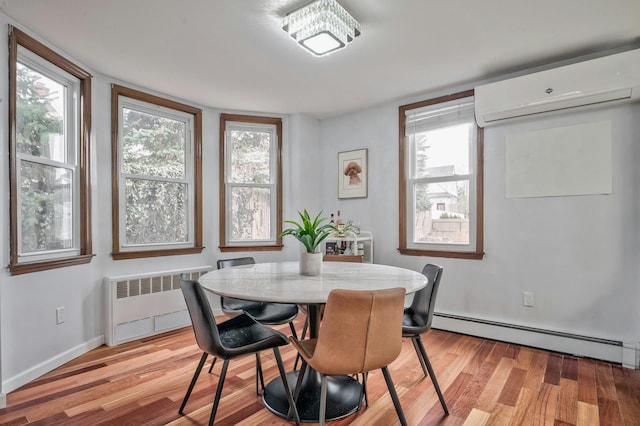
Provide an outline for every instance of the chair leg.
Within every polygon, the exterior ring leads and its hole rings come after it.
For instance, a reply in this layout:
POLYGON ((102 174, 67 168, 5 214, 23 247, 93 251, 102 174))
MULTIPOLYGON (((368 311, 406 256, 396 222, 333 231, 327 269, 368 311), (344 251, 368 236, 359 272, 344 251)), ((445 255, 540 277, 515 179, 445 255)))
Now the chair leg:
POLYGON ((392 380, 387 366, 381 368, 390 394, 396 411, 399 419, 402 426, 407 426, 407 422, 405 417, 398 397, 392 380))
POLYGON ((261 395, 261 390, 263 391, 265 386, 264 384, 263 371, 262 373, 261 361, 259 352, 255 352, 256 360, 256 393, 257 395, 261 395))
POLYGON ((208 355, 205 351, 202 355, 198 365, 195 371, 190 384, 181 405, 178 411, 179 414, 183 415, 183 410, 188 400, 197 380, 206 360, 208 355))
POLYGON ((293 417, 296 423, 296 425, 300 425, 300 420, 294 399, 293 398, 289 384, 287 379, 279 349, 275 346, 273 349, 283 385, 286 391, 287 397, 289 404, 289 412, 287 417, 288 421, 291 417, 293 411, 293 417))
POLYGON ((217 357, 213 357, 213 359, 209 369, 209 374, 211 373, 213 369, 217 359, 217 357))
POLYGON ((228 359, 225 359, 223 364, 218 383, 211 413, 209 421, 209 426, 213 426, 214 420, 218 407, 221 395, 222 390, 224 383, 228 367, 229 361, 228 359))
POLYGON ((422 368, 425 376, 427 376, 428 372, 423 358, 419 346, 420 337, 419 335, 417 336, 410 337, 413 344, 416 353, 422 368))
POLYGON ((294 392, 294 401, 297 401, 299 396, 304 375, 306 371, 307 365, 303 358, 302 360, 301 367, 299 372, 298 373, 298 377, 296 382, 296 386, 294 392))
POLYGON ((362 393, 364 394, 365 406, 367 409, 368 407, 368 403, 367 386, 367 382, 368 372, 364 372, 363 374, 362 389, 362 393))
POLYGON ((417 338, 417 344, 420 350, 421 356, 425 364, 440 401, 444 411, 446 415, 450 415, 445 401, 441 391, 434 372, 431 364, 427 355, 427 353, 421 340, 417 338))
MULTIPOLYGON (((305 321, 303 327, 301 336, 301 340, 305 339, 309 323, 309 319, 306 316, 305 321)), ((295 371, 297 370, 298 362, 302 359, 301 354, 297 353, 293 369, 295 371)))
POLYGON ((327 383, 327 375, 321 374, 321 390, 320 399, 319 422, 319 426, 324 426, 325 422, 326 415, 327 383))
POLYGON ((290 321, 289 324, 292 335, 296 340, 297 338, 297 333, 294 326, 293 321, 290 321))

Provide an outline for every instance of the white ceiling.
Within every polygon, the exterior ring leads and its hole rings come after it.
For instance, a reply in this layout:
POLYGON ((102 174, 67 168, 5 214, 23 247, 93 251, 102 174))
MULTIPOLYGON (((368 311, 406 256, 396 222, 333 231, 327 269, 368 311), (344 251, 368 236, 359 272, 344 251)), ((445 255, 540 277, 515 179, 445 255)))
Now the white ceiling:
POLYGON ((314 57, 296 45, 281 28, 282 16, 308 2, 299 0, 0 0, 0 10, 34 33, 75 58, 95 72, 186 100, 217 108, 270 113, 303 113, 322 118, 432 91, 441 90, 501 74, 639 41, 640 37, 640 0, 339 0, 362 24, 362 35, 342 51, 320 58, 314 57))

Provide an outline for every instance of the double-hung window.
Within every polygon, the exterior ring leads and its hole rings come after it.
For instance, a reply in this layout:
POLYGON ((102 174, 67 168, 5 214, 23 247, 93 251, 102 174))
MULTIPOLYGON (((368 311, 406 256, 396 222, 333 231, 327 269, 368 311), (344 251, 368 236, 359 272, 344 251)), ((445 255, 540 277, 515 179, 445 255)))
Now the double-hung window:
POLYGON ((197 253, 202 250, 201 195, 201 110, 169 100, 123 87, 114 85, 112 89, 112 122, 114 139, 112 149, 114 167, 113 180, 113 258, 120 259, 197 253))
POLYGON ((400 253, 414 255, 481 259, 483 255, 482 201, 482 129, 477 126, 474 117, 474 103, 473 90, 400 107, 400 213, 400 253))
POLYGON ((279 234, 282 228, 281 208, 282 190, 281 163, 282 123, 280 118, 222 114, 220 121, 220 156, 221 160, 220 179, 220 203, 221 207, 220 228, 220 251, 267 250, 281 250, 282 244, 279 234))
POLYGON ((10 28, 10 114, 9 127, 10 149, 10 270, 13 275, 91 262, 90 184, 89 179, 89 139, 91 123, 91 78, 90 74, 16 28, 10 28))

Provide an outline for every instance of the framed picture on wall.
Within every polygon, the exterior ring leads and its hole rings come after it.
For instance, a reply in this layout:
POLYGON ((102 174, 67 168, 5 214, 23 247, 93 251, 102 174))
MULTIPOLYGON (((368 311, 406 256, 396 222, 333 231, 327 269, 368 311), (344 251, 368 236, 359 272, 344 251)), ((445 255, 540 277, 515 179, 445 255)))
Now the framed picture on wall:
POLYGON ((368 177, 367 156, 367 149, 358 149, 360 150, 347 151, 338 153, 338 198, 342 199, 351 198, 367 198, 368 177))

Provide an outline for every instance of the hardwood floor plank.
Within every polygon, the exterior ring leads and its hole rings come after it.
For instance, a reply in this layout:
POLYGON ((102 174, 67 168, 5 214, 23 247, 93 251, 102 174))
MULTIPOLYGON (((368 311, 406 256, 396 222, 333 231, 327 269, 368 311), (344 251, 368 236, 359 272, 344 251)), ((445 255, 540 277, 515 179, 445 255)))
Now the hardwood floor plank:
POLYGON ((577 419, 576 426, 599 426, 599 419, 598 406, 593 404, 589 404, 582 401, 578 401, 577 408, 577 419))
POLYGON ((563 357, 561 354, 553 353, 548 357, 547 365, 544 377, 544 383, 555 385, 559 385, 560 381, 562 365, 563 357))
POLYGON ((597 404, 597 398, 596 377, 595 368, 596 362, 589 359, 580 359, 578 366, 578 381, 579 385, 578 390, 578 400, 585 403, 594 405, 597 404))
POLYGON ((554 423, 557 404, 559 393, 559 386, 554 385, 547 383, 542 383, 538 394, 534 414, 533 425, 549 425, 554 423))
POLYGON ((613 366, 612 369, 622 419, 624 425, 633 426, 640 425, 640 371, 628 369, 618 366, 613 366))
POLYGON ((560 380, 560 390, 555 418, 560 421, 575 425, 577 421, 578 387, 578 382, 574 380, 562 378, 560 380))
POLYGON ((600 426, 619 426, 624 424, 620 411, 619 405, 617 401, 605 398, 598 397, 598 408, 599 422, 600 426))
POLYGON ((512 368, 508 378, 503 387, 497 402, 509 406, 515 406, 520 395, 520 391, 524 383, 527 374, 526 370, 516 368, 512 368))

